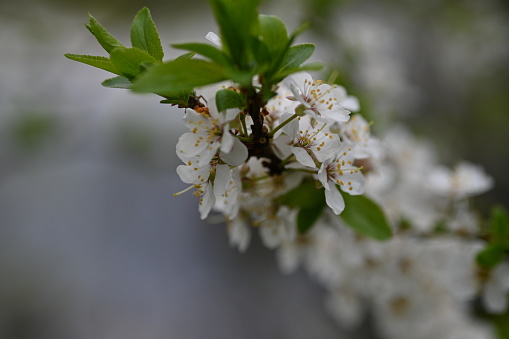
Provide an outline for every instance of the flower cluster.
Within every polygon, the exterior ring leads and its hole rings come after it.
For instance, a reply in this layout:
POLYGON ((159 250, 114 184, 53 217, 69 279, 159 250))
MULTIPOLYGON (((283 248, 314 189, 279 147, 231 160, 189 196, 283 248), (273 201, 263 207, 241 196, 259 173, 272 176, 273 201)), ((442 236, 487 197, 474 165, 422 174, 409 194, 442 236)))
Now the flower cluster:
MULTIPOLYGON (((509 266, 505 262, 492 271, 484 271, 475 264, 475 257, 486 244, 480 235, 480 221, 469 205, 469 198, 486 191, 493 186, 493 180, 478 166, 465 162, 451 170, 437 163, 431 146, 415 140, 404 128, 393 128, 380 140, 370 135, 370 124, 359 114, 351 113, 360 109, 355 97, 347 96, 344 88, 315 81, 306 73, 299 73, 288 78, 278 86, 277 95, 262 108, 265 134, 270 148, 280 170, 274 171, 274 158, 258 156, 253 144, 253 118, 243 110, 233 109, 217 112, 214 97, 207 99, 208 106, 186 109, 184 121, 190 132, 182 135, 177 146, 177 153, 184 163, 176 171, 200 199, 200 216, 205 219, 212 210, 222 213, 226 221, 230 244, 243 252, 248 248, 253 230, 257 230, 262 241, 268 248, 275 249, 282 272, 291 273, 301 265, 329 291, 327 307, 343 327, 354 327, 361 324, 369 309, 379 333, 385 338, 407 338, 410 332, 415 338, 492 338, 491 328, 471 317, 467 305, 479 296, 488 311, 498 313, 507 309, 507 300, 503 297, 509 289, 509 266), (388 217, 394 237, 387 242, 379 242, 365 237, 356 232, 340 217, 346 208, 344 195, 366 195, 378 203, 388 217), (298 218, 305 205, 295 208, 287 196, 304 182, 313 182, 328 207, 309 232, 298 232, 298 218)), ((202 92, 222 90, 239 91, 232 83, 207 89, 202 92)))
MULTIPOLYGON (((273 159, 258 154, 257 145, 253 144, 254 131, 246 126, 254 125, 252 116, 239 109, 229 109, 217 112, 215 97, 206 99, 207 105, 185 110, 184 123, 191 130, 181 136, 177 145, 177 154, 184 163, 176 168, 181 180, 192 185, 187 189, 195 189, 195 195, 200 196, 199 209, 203 220, 213 209, 222 212, 227 222, 231 241, 242 250, 246 250, 251 231, 251 225, 257 227, 265 244, 273 249, 284 240, 293 240, 296 235, 296 211, 279 199, 306 178, 314 179, 323 191, 326 203, 335 214, 339 215, 346 207, 340 190, 351 195, 364 194, 364 179, 363 168, 357 161, 377 153, 378 144, 376 139, 370 136, 368 123, 359 115, 351 115, 352 110, 357 110, 359 106, 355 98, 347 95, 343 87, 313 80, 310 74, 302 72, 289 77, 279 85, 276 96, 263 107, 263 130, 269 150, 263 150, 273 159), (274 173, 274 161, 279 169, 274 173)), ((215 89, 239 91, 233 84, 223 85, 215 89)), ((204 94, 212 89, 206 88, 204 94)))
POLYGON ((469 163, 460 163, 454 171, 446 169, 435 161, 432 150, 428 145, 416 140, 405 130, 400 127, 388 131, 381 141, 383 154, 373 158, 370 171, 366 175, 365 193, 381 204, 390 219, 395 236, 387 242, 379 242, 359 236, 331 213, 324 215, 309 234, 283 243, 276 252, 282 272, 291 273, 301 265, 328 290, 326 305, 336 320, 346 329, 360 325, 368 313, 374 320, 377 331, 383 338, 445 338, 494 338, 491 327, 472 316, 471 303, 479 297, 483 306, 489 313, 502 313, 508 308, 507 293, 509 289, 509 265, 504 262, 491 271, 482 270, 475 263, 476 254, 486 245, 480 237, 480 221, 469 205, 467 198, 486 191, 493 185, 492 180, 482 169, 469 163))

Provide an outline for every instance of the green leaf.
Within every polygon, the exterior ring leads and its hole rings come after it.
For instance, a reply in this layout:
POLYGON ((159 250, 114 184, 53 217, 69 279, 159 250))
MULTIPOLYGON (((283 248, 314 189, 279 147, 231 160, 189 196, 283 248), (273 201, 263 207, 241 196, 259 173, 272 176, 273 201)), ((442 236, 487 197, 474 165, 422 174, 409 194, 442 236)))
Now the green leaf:
POLYGON ((175 59, 175 60, 190 59, 194 57, 196 53, 194 52, 187 52, 189 53, 185 53, 181 55, 176 58, 175 59))
POLYGON ((119 70, 123 76, 129 79, 133 79, 135 77, 144 70, 146 64, 154 64, 159 62, 146 52, 142 50, 135 47, 131 48, 121 47, 117 47, 111 51, 110 58, 111 56, 111 61, 115 67, 115 68, 119 70))
POLYGON ((232 60, 239 69, 246 70, 249 68, 249 57, 250 53, 249 46, 250 38, 256 29, 258 16, 257 11, 258 0, 210 0, 211 5, 217 24, 218 22, 223 49, 231 56, 232 60))
POLYGON ((291 34, 290 41, 293 42, 297 36, 301 34, 310 27, 310 23, 307 21, 305 21, 300 24, 295 31, 291 34))
POLYGON ((116 47, 123 47, 125 46, 114 37, 89 13, 89 25, 85 24, 88 30, 92 33, 103 48, 109 53, 116 47))
POLYGON ((249 87, 252 85, 252 81, 254 74, 250 71, 241 71, 231 68, 227 68, 226 71, 228 75, 228 79, 230 79, 234 82, 239 84, 243 87, 249 87))
POLYGON ((300 185, 285 194, 281 198, 281 204, 286 205, 291 208, 308 208, 320 205, 325 202, 325 198, 323 188, 319 189, 317 188, 314 180, 304 180, 300 185))
POLYGON ((490 244, 485 248, 478 253, 476 257, 477 263, 482 267, 488 269, 493 269, 496 265, 502 261, 504 254, 504 249, 502 245, 498 244, 490 244))
POLYGON ((503 206, 497 205, 492 208, 491 215, 490 230, 493 236, 495 241, 506 244, 509 250, 509 217, 507 212, 503 206))
POLYGON ((283 65, 282 70, 289 68, 294 68, 298 67, 311 56, 314 51, 315 47, 313 44, 301 44, 297 45, 291 46, 287 52, 283 65))
POLYGON ((286 27, 283 21, 275 16, 263 15, 259 15, 260 36, 262 40, 268 48, 273 57, 277 58, 282 51, 286 49, 289 41, 287 32, 286 27))
POLYGON ((194 92, 193 90, 186 90, 172 96, 167 96, 165 100, 161 100, 160 103, 165 104, 177 105, 180 107, 191 107, 189 106, 189 102, 190 96, 195 93, 194 92))
POLYGON ((314 225, 321 215, 326 204, 323 189, 324 188, 318 189, 314 180, 305 180, 298 186, 284 195, 280 199, 280 203, 286 205, 291 208, 298 208, 299 210, 297 218, 297 228, 300 233, 303 234, 309 231, 314 225))
POLYGON ((379 240, 387 240, 391 238, 392 232, 384 214, 380 207, 370 199, 363 195, 359 195, 353 196, 343 192, 338 188, 342 195, 345 202, 345 209, 339 216, 347 225, 362 235, 379 240))
POLYGON ((287 68, 281 71, 274 77, 274 82, 278 82, 282 80, 288 76, 294 73, 296 73, 304 71, 318 71, 322 69, 324 65, 320 62, 313 62, 299 67, 291 68, 287 68))
POLYGON ((261 40, 254 36, 251 42, 251 47, 253 51, 253 55, 257 63, 258 69, 253 70, 253 74, 262 73, 271 67, 275 59, 265 42, 261 40))
POLYGON ((176 94, 182 91, 195 89, 193 88, 203 86, 223 81, 228 78, 222 67, 214 63, 203 60, 195 59, 183 59, 181 60, 175 60, 158 65, 151 68, 137 79, 134 83, 132 90, 136 92, 147 93, 171 93, 176 94))
POLYGON ((138 12, 133 21, 130 32, 130 37, 133 48, 134 46, 146 52, 157 60, 162 61, 164 54, 158 32, 154 22, 151 17, 149 9, 145 7, 138 12))
POLYGON ((114 88, 129 89, 131 86, 131 82, 126 78, 121 76, 117 76, 119 77, 116 77, 105 80, 101 83, 103 87, 114 88))
POLYGON ((226 55, 220 50, 214 46, 208 44, 198 43, 182 43, 180 44, 173 44, 172 47, 189 51, 194 52, 206 57, 220 65, 225 66, 229 65, 230 63, 226 55))
POLYGON ((497 264, 501 262, 506 251, 509 253, 509 217, 507 212, 503 206, 497 205, 492 208, 490 222, 488 231, 489 241, 485 248, 478 253, 476 258, 479 265, 484 268, 489 269, 493 269, 497 264))
POLYGON ((325 206, 325 202, 324 204, 306 208, 301 208, 298 213, 297 218, 297 229, 300 234, 304 234, 308 232, 314 225, 317 221, 321 215, 325 206))
POLYGON ((99 56, 82 55, 72 54, 68 53, 64 56, 72 60, 87 64, 88 65, 105 70, 112 73, 120 75, 121 74, 115 67, 112 63, 111 60, 105 57, 99 56))
POLYGON ((233 90, 227 89, 223 89, 216 92, 216 105, 219 112, 232 108, 244 108, 246 105, 246 101, 244 96, 233 90))

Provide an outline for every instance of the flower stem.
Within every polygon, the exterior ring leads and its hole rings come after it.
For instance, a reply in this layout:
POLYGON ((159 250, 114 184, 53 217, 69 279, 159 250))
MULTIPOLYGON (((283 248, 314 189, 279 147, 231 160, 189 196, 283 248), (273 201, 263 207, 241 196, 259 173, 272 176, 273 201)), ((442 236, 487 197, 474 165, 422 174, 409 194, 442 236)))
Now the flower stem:
POLYGON ((269 133, 269 137, 273 137, 278 130, 279 130, 287 124, 299 116, 297 113, 296 113, 282 123, 280 124, 274 129, 269 133))
POLYGON ((281 161, 281 163, 279 163, 279 166, 282 168, 294 158, 294 154, 293 153, 288 156, 288 157, 281 161))
POLYGON ((235 136, 240 140, 246 142, 251 142, 252 140, 253 139, 249 137, 237 136, 239 135, 235 136))
POLYGON ((240 116, 241 125, 243 130, 243 135, 247 137, 248 135, 246 123, 245 116, 241 111, 240 116))

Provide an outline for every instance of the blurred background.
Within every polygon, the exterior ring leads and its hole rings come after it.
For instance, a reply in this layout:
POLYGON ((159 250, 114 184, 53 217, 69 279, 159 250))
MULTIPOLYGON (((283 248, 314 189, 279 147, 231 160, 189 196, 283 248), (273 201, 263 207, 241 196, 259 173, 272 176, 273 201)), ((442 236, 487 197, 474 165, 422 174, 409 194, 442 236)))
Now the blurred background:
MULTIPOLYGON (((19 0, 0 4, 0 338, 12 339, 107 338, 377 338, 368 327, 348 333, 336 325, 323 307, 324 292, 303 272, 283 277, 278 271, 273 253, 263 248, 256 238, 245 254, 229 248, 224 225, 199 221, 196 199, 191 195, 171 196, 185 187, 174 171, 179 162, 174 150, 179 136, 185 131, 179 110, 158 103, 158 97, 105 88, 99 84, 111 74, 65 59, 64 53, 106 55, 84 26, 89 11, 117 38, 128 45, 130 24, 137 11, 147 5, 159 30, 167 59, 179 55, 168 43, 205 40, 206 32, 217 30, 206 0, 144 1, 107 1, 19 0)), ((425 0, 273 0, 263 2, 261 13, 279 15, 292 30, 303 20, 309 20, 312 26, 298 41, 316 43, 315 58, 331 65, 321 76, 336 71, 339 83, 361 99, 364 114, 375 121, 374 133, 381 133, 393 124, 403 124, 436 146, 440 160, 450 166, 463 159, 481 164, 496 179, 495 189, 476 200, 483 215, 494 202, 509 206, 509 40, 509 4, 502 0, 425 0)))

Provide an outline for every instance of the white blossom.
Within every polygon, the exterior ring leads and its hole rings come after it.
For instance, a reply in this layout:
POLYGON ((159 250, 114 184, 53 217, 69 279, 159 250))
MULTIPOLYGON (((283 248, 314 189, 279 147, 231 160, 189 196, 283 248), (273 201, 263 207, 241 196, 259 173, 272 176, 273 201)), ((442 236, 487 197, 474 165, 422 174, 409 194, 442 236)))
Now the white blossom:
POLYGON ((500 264, 491 272, 489 277, 485 284, 482 299, 485 306, 488 311, 494 313, 502 313, 507 310, 508 304, 509 280, 509 263, 505 262, 500 264))
POLYGON ((341 133, 343 141, 349 144, 353 149, 353 154, 356 159, 379 158, 382 156, 383 151, 381 146, 379 140, 371 136, 370 129, 370 124, 361 115, 357 114, 352 116, 350 120, 345 123, 341 133))
POLYGON ((229 122, 235 118, 236 114, 228 112, 226 113, 219 113, 209 109, 209 114, 203 114, 195 112, 194 110, 188 109, 184 117, 184 123, 191 131, 184 134, 180 137, 177 146, 177 154, 184 162, 199 155, 201 163, 207 163, 220 151, 224 158, 228 160, 227 162, 237 165, 246 160, 247 156, 247 150, 244 145, 237 140, 229 131, 229 122), (229 157, 224 156, 233 151, 229 157))
POLYGON ((350 109, 358 109, 358 104, 353 97, 348 97, 346 91, 343 87, 336 85, 332 85, 326 84, 320 81, 316 81, 307 73, 303 72, 294 74, 284 80, 283 83, 293 94, 292 100, 298 101, 306 108, 305 112, 322 121, 332 123, 336 122, 341 123, 348 121, 350 117, 350 109))
MULTIPOLYGON (((291 151, 295 156, 298 162, 305 166, 315 168, 317 167, 317 161, 322 162, 328 159, 335 157, 339 150, 341 145, 339 136, 330 132, 327 124, 315 120, 309 116, 302 116, 292 121, 283 128, 286 134, 292 139, 291 144, 291 151)), ((282 116, 287 118, 287 115, 282 116)))
POLYGON ((237 217, 227 223, 227 230, 229 238, 230 246, 237 247, 240 252, 245 252, 250 244, 251 236, 251 231, 249 227, 248 221, 242 216, 238 215, 237 217))
POLYGON ((343 198, 336 186, 337 185, 345 192, 352 195, 358 195, 364 193, 364 178, 359 168, 353 164, 353 157, 351 153, 351 148, 342 146, 339 150, 338 155, 334 158, 324 161, 320 168, 317 176, 319 181, 321 182, 325 189, 326 204, 332 209, 335 214, 339 214, 344 210, 345 206, 343 198))
POLYGON ((262 240, 266 247, 273 249, 277 247, 284 242, 290 242, 294 240, 296 236, 296 217, 297 211, 295 210, 291 211, 287 206, 281 206, 274 215, 270 215, 258 225, 259 233, 262 240))
POLYGON ((493 187, 493 179, 485 173, 481 167, 467 162, 460 162, 453 171, 450 170, 443 166, 437 167, 431 172, 428 179, 429 183, 429 187, 432 191, 442 195, 450 196, 457 199, 461 199, 480 194, 485 192, 493 187))

